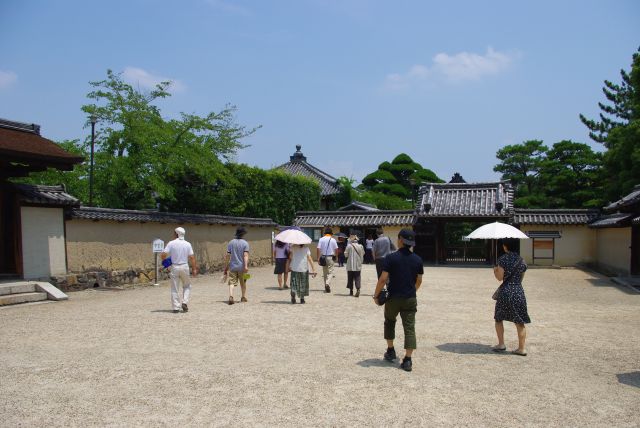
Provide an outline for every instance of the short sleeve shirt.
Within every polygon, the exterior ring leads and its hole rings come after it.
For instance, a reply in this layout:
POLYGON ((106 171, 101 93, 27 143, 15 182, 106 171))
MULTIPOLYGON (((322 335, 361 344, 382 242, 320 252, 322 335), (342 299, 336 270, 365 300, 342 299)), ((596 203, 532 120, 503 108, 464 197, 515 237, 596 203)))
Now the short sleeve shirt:
POLYGON ((308 261, 307 256, 310 256, 310 250, 307 246, 303 247, 293 246, 291 250, 291 254, 290 269, 294 272, 308 272, 309 270, 308 261))
POLYGON ((384 258, 389 254, 396 249, 389 237, 382 235, 374 241, 373 247, 373 251, 375 254, 376 259, 384 258))
POLYGON ((285 259, 288 257, 289 245, 290 244, 285 243, 282 247, 278 247, 278 246, 274 244, 275 258, 278 259, 285 259))
POLYGON ((324 236, 319 240, 317 249, 320 249, 320 254, 327 256, 333 256, 335 251, 338 247, 336 240, 330 236, 324 236))
POLYGON ((194 255, 194 253, 191 244, 187 241, 183 239, 174 239, 168 243, 162 253, 168 254, 171 259, 173 265, 179 265, 188 263, 188 257, 194 255))
POLYGON ((233 272, 240 272, 244 270, 244 253, 249 252, 250 248, 248 243, 243 239, 233 239, 228 245, 227 251, 230 255, 230 270, 233 272))
POLYGON ((400 250, 386 256, 383 262, 383 271, 388 272, 389 276, 389 282, 388 287, 389 295, 404 298, 416 297, 416 291, 415 282, 417 275, 423 275, 423 264, 422 259, 407 248, 401 248, 400 250))

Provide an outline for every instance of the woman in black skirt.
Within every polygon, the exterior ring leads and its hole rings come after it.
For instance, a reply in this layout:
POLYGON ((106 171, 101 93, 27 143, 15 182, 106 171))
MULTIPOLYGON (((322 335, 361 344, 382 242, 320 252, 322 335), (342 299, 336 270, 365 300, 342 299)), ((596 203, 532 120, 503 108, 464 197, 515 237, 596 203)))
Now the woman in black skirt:
POLYGON ((273 247, 273 258, 275 259, 275 263, 274 274, 277 275, 279 289, 285 289, 289 288, 287 284, 288 277, 288 273, 286 269, 286 265, 289 255, 290 248, 288 244, 280 241, 276 241, 273 247), (284 277, 284 285, 283 282, 283 275, 284 277))
POLYGON ((525 345, 526 337, 526 324, 531 322, 527 310, 527 304, 522 282, 527 266, 523 259, 514 251, 517 247, 518 239, 506 239, 501 242, 505 253, 498 260, 497 266, 494 267, 494 274, 497 280, 502 282, 496 293, 496 300, 494 317, 498 343, 492 350, 503 353, 506 349, 504 338, 504 328, 503 321, 513 322, 516 326, 519 344, 517 349, 511 353, 522 356, 527 356, 525 345))

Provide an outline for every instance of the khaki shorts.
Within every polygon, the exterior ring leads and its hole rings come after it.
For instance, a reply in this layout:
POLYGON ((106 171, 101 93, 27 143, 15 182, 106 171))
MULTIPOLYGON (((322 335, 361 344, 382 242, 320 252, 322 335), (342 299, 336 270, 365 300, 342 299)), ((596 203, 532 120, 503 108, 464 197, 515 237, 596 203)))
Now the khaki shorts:
POLYGON ((229 274, 228 280, 228 284, 231 285, 235 286, 242 285, 246 282, 244 278, 244 272, 238 272, 231 271, 229 274))

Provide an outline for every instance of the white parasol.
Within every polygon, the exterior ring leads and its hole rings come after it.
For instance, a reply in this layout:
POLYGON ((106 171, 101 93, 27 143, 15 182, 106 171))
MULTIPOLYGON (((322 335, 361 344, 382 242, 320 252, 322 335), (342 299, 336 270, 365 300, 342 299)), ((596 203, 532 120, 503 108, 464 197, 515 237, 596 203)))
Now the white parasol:
POLYGON ((292 229, 288 229, 281 232, 275 236, 275 240, 286 243, 297 245, 309 244, 313 241, 310 237, 300 230, 292 229))
POLYGON ((466 237, 470 239, 502 239, 506 238, 525 239, 529 239, 528 236, 518 229, 510 225, 502 223, 496 221, 496 222, 484 225, 476 229, 466 237))
POLYGON ((500 239, 510 238, 519 239, 529 239, 528 236, 518 229, 510 225, 496 221, 496 222, 487 224, 480 227, 471 232, 467 237, 469 239, 491 239, 496 240, 494 244, 495 250, 495 257, 497 257, 497 240, 500 239))

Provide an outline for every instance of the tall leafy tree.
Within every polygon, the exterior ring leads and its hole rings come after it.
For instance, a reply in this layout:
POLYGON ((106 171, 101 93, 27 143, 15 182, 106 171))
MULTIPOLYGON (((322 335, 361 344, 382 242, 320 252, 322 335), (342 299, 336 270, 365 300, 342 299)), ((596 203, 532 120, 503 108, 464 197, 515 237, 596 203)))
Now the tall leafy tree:
POLYGON ((501 161, 494 167, 494 171, 502 173, 502 179, 511 181, 516 190, 516 196, 515 205, 519 207, 540 207, 546 205, 546 199, 543 191, 540 187, 539 175, 548 147, 544 145, 543 141, 537 140, 529 140, 520 144, 508 145, 497 151, 496 157, 501 161))
POLYGON ((624 70, 620 70, 621 82, 618 84, 605 80, 603 90, 607 103, 597 103, 601 111, 598 120, 589 119, 581 114, 580 118, 590 131, 590 135, 593 140, 602 143, 607 150, 604 155, 604 166, 607 183, 607 195, 610 200, 617 199, 631 191, 634 186, 640 183, 640 49, 633 54, 630 73, 624 70))
POLYGON ((208 185, 214 184, 224 173, 224 162, 244 146, 240 140, 256 131, 237 124, 234 119, 235 107, 229 106, 220 111, 201 116, 183 113, 179 119, 165 120, 155 102, 171 95, 168 91, 171 82, 161 82, 152 90, 146 93, 140 92, 122 80, 121 75, 108 70, 106 79, 90 83, 94 90, 87 95, 94 103, 83 106, 81 110, 98 117, 97 149, 95 167, 95 201, 104 206, 135 209, 155 207, 157 200, 171 201, 176 199, 176 189, 191 182, 208 185))
POLYGON ((540 171, 540 184, 545 194, 549 208, 569 208, 600 207, 604 201, 602 199, 602 154, 594 152, 589 145, 565 140, 554 144, 546 153, 546 158, 541 162, 540 171))

